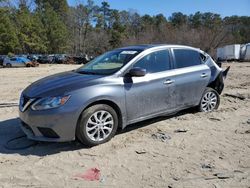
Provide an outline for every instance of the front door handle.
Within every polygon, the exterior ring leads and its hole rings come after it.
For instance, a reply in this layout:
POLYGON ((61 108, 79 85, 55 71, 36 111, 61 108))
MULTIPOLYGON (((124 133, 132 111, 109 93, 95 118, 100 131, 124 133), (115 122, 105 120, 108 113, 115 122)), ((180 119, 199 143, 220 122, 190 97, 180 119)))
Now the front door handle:
POLYGON ((165 81, 164 80, 164 84, 168 84, 167 85, 174 83, 174 80, 169 79, 165 81))
POLYGON ((203 74, 202 72, 201 77, 204 78, 208 77, 208 74, 204 73, 203 74))

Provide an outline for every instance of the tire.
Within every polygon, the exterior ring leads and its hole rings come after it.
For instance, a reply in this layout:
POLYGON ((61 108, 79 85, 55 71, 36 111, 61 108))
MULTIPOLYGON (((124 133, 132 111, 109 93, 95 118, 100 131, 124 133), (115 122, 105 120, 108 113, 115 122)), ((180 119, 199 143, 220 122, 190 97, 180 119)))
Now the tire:
POLYGON ((6 66, 7 68, 11 68, 13 66, 9 63, 7 63, 6 66))
POLYGON ((203 93, 202 97, 199 104, 198 109, 201 112, 210 112, 215 110, 218 109, 218 108, 220 104, 220 97, 217 91, 211 88, 207 87, 203 93))
POLYGON ((101 144, 102 144, 110 140, 116 133, 118 126, 118 117, 116 112, 113 108, 108 105, 104 104, 99 104, 92 106, 83 111, 79 119, 76 131, 76 137, 82 144, 92 147, 90 146, 95 146, 101 144), (87 128, 89 128, 88 132, 87 128))

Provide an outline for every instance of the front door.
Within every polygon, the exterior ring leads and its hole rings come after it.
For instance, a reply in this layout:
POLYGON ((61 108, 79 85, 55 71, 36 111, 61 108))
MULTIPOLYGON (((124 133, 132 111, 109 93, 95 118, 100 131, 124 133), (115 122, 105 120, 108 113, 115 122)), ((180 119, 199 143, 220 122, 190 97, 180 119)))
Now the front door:
POLYGON ((174 75, 174 70, 171 70, 171 66, 169 52, 168 50, 162 50, 153 52, 145 56, 135 63, 132 67, 138 67, 146 69, 147 73, 144 77, 124 77, 124 86, 125 88, 126 100, 127 118, 129 123, 132 123, 163 112, 169 112, 173 110, 175 106, 175 99, 174 90, 175 84, 173 79, 174 75))

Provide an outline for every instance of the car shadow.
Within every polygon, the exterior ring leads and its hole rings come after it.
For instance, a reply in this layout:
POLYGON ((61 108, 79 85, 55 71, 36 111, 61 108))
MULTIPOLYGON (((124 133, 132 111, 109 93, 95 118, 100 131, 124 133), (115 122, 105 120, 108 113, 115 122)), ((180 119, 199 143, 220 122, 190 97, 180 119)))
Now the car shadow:
MULTIPOLYGON (((20 127, 20 122, 19 118, 14 118, 0 122, 0 153, 5 154, 17 154, 25 156, 29 155, 42 156, 51 155, 66 151, 70 151, 82 149, 86 149, 90 148, 81 144, 77 141, 59 143, 47 142, 39 142, 28 140, 24 134, 20 127)), ((159 117, 133 124, 128 126, 122 130, 118 130, 117 134, 121 134, 129 132, 133 130, 147 126, 157 122, 184 115, 190 113, 195 113, 196 111, 192 109, 188 109, 173 115, 159 117)))
POLYGON ((15 118, 11 119, 0 122, 0 153, 5 154, 11 154, 30 155, 43 156, 50 155, 58 153, 65 151, 69 151, 87 148, 78 142, 76 141, 59 143, 45 142, 39 142, 28 140, 26 136, 24 134, 20 127, 20 122, 19 118, 15 118))
POLYGON ((188 108, 190 109, 186 109, 173 114, 168 115, 164 116, 161 116, 147 120, 132 124, 128 126, 124 129, 120 129, 117 134, 121 134, 129 132, 140 128, 148 126, 155 123, 169 119, 174 118, 187 114, 194 114, 198 112, 196 108, 188 108))

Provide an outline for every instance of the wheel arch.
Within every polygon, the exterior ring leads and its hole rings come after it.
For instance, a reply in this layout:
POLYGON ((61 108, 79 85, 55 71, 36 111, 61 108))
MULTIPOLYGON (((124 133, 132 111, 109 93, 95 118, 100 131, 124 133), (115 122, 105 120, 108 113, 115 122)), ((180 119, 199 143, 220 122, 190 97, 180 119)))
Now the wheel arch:
POLYGON ((91 103, 86 106, 82 111, 79 117, 78 118, 77 124, 79 123, 82 113, 88 108, 94 105, 100 104, 104 104, 108 105, 114 109, 117 114, 118 118, 118 126, 119 128, 123 128, 123 122, 122 113, 120 107, 114 102, 110 100, 104 99, 100 100, 98 100, 91 103))

